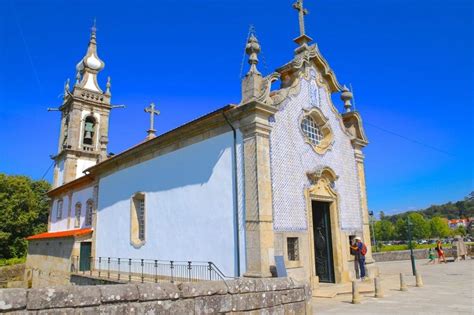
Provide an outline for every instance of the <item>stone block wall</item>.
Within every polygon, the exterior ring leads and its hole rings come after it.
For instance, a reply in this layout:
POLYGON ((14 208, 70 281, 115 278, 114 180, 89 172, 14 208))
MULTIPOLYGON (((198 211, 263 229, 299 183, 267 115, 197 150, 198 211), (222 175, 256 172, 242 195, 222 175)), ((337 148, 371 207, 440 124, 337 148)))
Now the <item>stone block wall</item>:
POLYGON ((226 282, 222 281, 175 284, 168 283, 154 284, 150 283, 140 284, 132 284, 56 287, 37 289, 6 289, 0 290, 0 313, 15 314, 188 314, 311 314, 311 291, 309 285, 297 282, 288 278, 275 278, 271 279, 240 279, 226 282))
MULTIPOLYGON (((405 250, 401 251, 395 251, 381 252, 373 253, 373 257, 376 262, 394 261, 401 260, 410 260, 410 250, 405 250)), ((413 250, 415 259, 428 259, 428 249, 416 249, 413 250)), ((452 257, 456 256, 456 250, 452 248, 447 248, 449 249, 444 249, 445 255, 447 257, 452 257)), ((437 257, 435 252, 434 250, 435 257, 437 257)))
POLYGON ((13 287, 23 287, 24 283, 23 279, 25 271, 25 264, 19 264, 15 265, 2 267, 0 267, 0 288, 13 287))

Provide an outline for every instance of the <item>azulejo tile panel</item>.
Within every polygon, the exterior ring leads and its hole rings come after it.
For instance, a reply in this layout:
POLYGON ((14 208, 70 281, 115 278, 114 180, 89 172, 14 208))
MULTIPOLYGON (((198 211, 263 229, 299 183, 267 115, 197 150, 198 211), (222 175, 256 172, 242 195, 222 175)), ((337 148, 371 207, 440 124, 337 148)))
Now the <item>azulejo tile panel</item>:
POLYGON ((349 137, 343 129, 340 116, 333 111, 332 106, 329 102, 330 96, 325 88, 317 83, 316 71, 311 69, 309 79, 301 79, 299 93, 295 95, 290 96, 280 104, 279 110, 271 120, 272 130, 270 137, 271 154, 271 167, 273 198, 274 226, 275 231, 299 231, 307 229, 307 219, 304 191, 310 184, 306 174, 307 172, 323 166, 327 166, 333 169, 339 177, 335 184, 335 189, 339 197, 339 203, 340 225, 343 230, 353 231, 362 230, 362 218, 359 181, 354 153, 349 137), (306 143, 300 125, 301 118, 305 111, 313 107, 319 107, 327 119, 334 133, 334 141, 330 149, 325 154, 320 155, 315 152, 310 144, 306 143))

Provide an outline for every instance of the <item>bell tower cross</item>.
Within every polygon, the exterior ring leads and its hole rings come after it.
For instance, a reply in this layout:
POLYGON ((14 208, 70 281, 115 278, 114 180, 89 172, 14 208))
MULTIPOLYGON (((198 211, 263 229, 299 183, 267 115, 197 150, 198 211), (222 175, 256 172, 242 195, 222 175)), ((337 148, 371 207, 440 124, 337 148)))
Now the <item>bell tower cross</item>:
POLYGON ((146 112, 150 114, 150 128, 147 132, 148 134, 147 139, 151 139, 155 137, 156 137, 156 131, 154 128, 154 116, 156 115, 160 115, 160 111, 156 109, 155 108, 155 104, 152 102, 148 107, 144 109, 145 111, 146 112))

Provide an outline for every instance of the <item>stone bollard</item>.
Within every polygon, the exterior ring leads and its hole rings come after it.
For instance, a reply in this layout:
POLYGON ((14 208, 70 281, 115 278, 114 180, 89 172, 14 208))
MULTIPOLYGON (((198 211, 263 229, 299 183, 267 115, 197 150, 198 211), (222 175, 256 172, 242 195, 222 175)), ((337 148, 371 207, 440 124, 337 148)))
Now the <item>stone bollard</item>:
POLYGON ((423 287, 423 283, 421 275, 417 272, 416 275, 416 287, 423 287))
POLYGON ((404 278, 403 273, 400 273, 400 291, 408 291, 404 278))
POLYGON ((384 294, 382 286, 380 277, 376 277, 377 278, 374 278, 375 296, 375 298, 383 298, 384 296, 384 294))
POLYGON ((360 304, 360 300, 361 300, 359 292, 358 282, 357 281, 353 281, 352 284, 352 304, 360 304))

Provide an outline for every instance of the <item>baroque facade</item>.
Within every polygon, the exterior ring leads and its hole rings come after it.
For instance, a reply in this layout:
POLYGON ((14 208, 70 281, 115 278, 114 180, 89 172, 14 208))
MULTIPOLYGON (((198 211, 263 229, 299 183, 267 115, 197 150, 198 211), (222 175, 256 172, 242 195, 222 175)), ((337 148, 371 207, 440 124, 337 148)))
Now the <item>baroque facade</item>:
MULTIPOLYGON (((264 77, 258 69, 259 41, 253 33, 249 36, 246 48, 250 67, 242 82, 242 99, 240 103, 226 106, 159 136, 155 136, 152 122, 146 141, 114 156, 107 156, 109 117, 111 106, 110 77, 104 93, 98 83, 97 76, 104 66, 97 54, 96 32, 94 28, 86 55, 77 66, 77 80, 71 91, 67 82, 63 102, 59 150, 56 160, 53 189, 49 193, 51 200, 48 232, 30 237, 27 264, 27 276, 33 286, 55 283, 67 283, 75 256, 81 268, 93 269, 95 265, 82 262, 90 257, 187 261, 212 261, 227 276, 270 277, 275 275, 276 261, 283 261, 289 276, 311 282, 314 288, 321 282, 338 283, 350 281, 354 277, 349 246, 351 238, 361 236, 368 247, 368 268, 375 270, 371 256, 369 223, 365 182, 363 149, 368 143, 359 113, 352 109, 350 91, 340 83, 317 47, 304 32, 304 16, 307 12, 299 0, 295 5, 300 19, 300 36, 295 39, 297 46, 293 60, 264 77), (343 114, 338 111, 330 97, 338 92, 344 104, 343 114)), ((148 110, 152 118, 157 113, 152 105, 148 110)))

